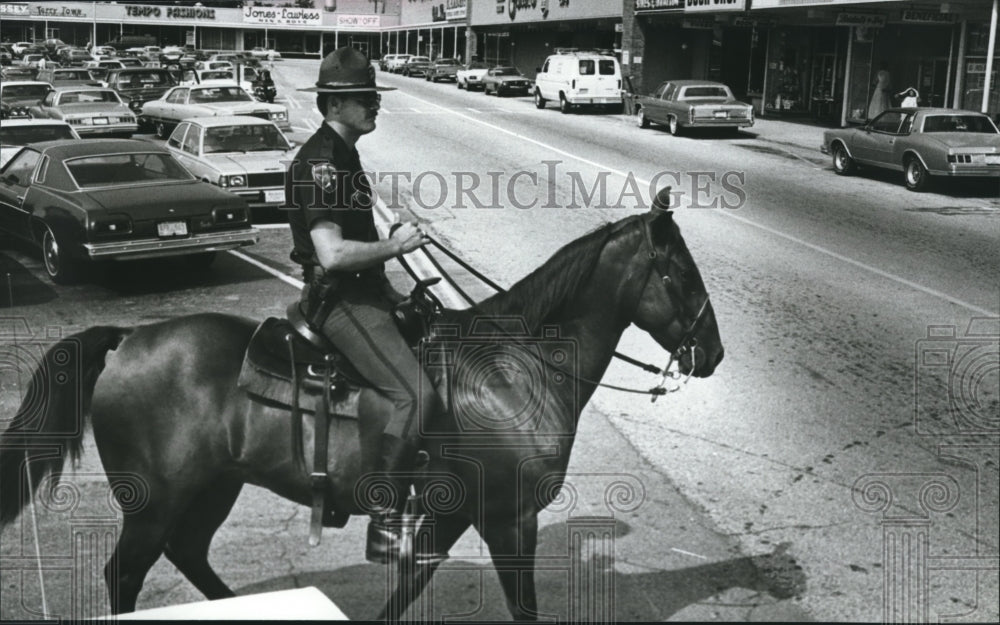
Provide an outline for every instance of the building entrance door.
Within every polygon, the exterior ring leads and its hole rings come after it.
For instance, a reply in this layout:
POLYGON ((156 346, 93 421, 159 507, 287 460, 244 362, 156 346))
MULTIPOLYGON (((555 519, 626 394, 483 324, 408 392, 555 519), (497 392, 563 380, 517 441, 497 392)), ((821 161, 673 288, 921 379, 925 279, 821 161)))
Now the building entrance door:
POLYGON ((948 82, 948 58, 931 58, 921 60, 918 67, 918 86, 916 87, 920 94, 920 106, 941 107, 945 106, 947 94, 945 93, 948 82))

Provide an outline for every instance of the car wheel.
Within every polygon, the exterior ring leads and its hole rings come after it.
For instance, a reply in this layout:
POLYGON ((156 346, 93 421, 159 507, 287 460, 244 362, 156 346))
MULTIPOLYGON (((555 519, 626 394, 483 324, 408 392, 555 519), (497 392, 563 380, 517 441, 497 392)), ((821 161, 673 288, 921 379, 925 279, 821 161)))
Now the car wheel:
POLYGON ((570 113, 572 105, 571 105, 563 94, 560 94, 560 112, 564 114, 570 113))
POLYGON ((155 122, 155 133, 158 138, 163 139, 167 139, 169 134, 166 123, 161 121, 155 122))
POLYGON ((681 127, 676 117, 677 116, 670 116, 668 123, 668 129, 671 135, 675 136, 679 136, 682 132, 681 127))
POLYGON ((66 285, 75 283, 79 278, 79 265, 72 262, 65 253, 65 249, 49 227, 45 226, 42 241, 42 254, 46 271, 52 281, 57 284, 66 285))
POLYGON ((640 128, 649 128, 649 121, 645 115, 644 109, 640 107, 637 109, 635 117, 636 121, 636 125, 640 128))
POLYGON ((537 109, 544 109, 546 105, 546 100, 542 96, 539 90, 536 90, 534 96, 534 102, 537 109))
POLYGON ((919 158, 911 155, 904 165, 904 176, 907 189, 917 192, 925 190, 930 180, 930 176, 925 168, 919 158))
POLYGON ((456 86, 458 90, 462 90, 463 88, 463 84, 461 81, 457 80, 456 81, 456 86))
POLYGON ((833 166, 836 174, 844 176, 852 174, 856 169, 856 165, 854 161, 850 156, 842 145, 838 143, 834 149, 833 154, 833 166))

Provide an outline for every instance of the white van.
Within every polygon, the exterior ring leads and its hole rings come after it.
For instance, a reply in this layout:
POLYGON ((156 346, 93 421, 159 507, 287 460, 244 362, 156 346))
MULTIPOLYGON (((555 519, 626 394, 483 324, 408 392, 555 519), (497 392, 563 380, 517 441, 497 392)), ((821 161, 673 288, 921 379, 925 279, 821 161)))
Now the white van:
POLYGON ((622 103, 622 78, 619 62, 614 56, 592 52, 569 50, 549 56, 536 75, 534 95, 536 108, 544 109, 548 100, 559 102, 560 111, 568 113, 576 106, 589 105, 604 106, 620 110, 622 103))

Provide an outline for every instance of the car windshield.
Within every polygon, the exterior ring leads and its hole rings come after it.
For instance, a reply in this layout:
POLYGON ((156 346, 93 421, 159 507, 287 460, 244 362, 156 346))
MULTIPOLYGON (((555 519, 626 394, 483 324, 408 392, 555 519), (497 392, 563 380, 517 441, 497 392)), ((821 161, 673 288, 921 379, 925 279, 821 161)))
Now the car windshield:
POLYGON ((499 67, 494 70, 494 75, 503 76, 519 76, 520 74, 517 68, 513 67, 499 67))
POLYGON ((119 75, 117 83, 118 88, 131 88, 154 87, 172 84, 166 72, 137 72, 119 75))
POLYGON ((85 103, 85 104, 96 103, 107 103, 120 104, 121 100, 115 92, 110 90, 99 90, 89 91, 69 91, 59 94, 58 105, 85 103))
POLYGON ((60 125, 36 125, 14 126, 0 126, 0 145, 6 146, 11 145, 22 146, 30 143, 61 139, 74 139, 71 129, 68 125, 58 124, 60 125))
POLYGON ((155 153, 126 153, 81 157, 66 161, 66 166, 78 187, 127 186, 149 183, 190 180, 194 178, 175 160, 169 154, 155 153))
POLYGON ((717 86, 696 86, 694 87, 687 87, 684 91, 683 98, 720 97, 728 97, 728 93, 726 88, 717 86))
POLYGON ((923 132, 927 133, 948 132, 981 133, 997 134, 997 129, 988 117, 981 115, 969 115, 956 114, 952 115, 931 115, 924 118, 923 132))
POLYGON ((204 71, 201 75, 201 80, 229 79, 233 79, 233 75, 232 72, 225 70, 211 70, 209 71, 204 71))
POLYGON ((442 60, 436 61, 436 65, 443 66, 457 66, 458 62, 453 59, 446 59, 442 60))
POLYGON ((205 134, 203 150, 205 154, 211 153, 286 150, 290 147, 286 140, 277 128, 271 125, 253 125, 237 126, 208 127, 205 134))
POLYGON ((241 102, 246 101, 253 101, 253 98, 243 90, 236 86, 221 86, 209 88, 192 89, 189 100, 193 103, 241 102))
POLYGON ((62 80, 91 80, 90 74, 85 70, 79 70, 77 71, 64 71, 54 72, 52 78, 57 81, 62 80))
POLYGON ((33 99, 40 100, 44 98, 51 88, 46 84, 33 84, 29 85, 12 85, 4 86, 1 93, 4 99, 33 99))
POLYGON ((486 63, 478 61, 473 61, 466 67, 469 69, 488 69, 488 65, 486 63))

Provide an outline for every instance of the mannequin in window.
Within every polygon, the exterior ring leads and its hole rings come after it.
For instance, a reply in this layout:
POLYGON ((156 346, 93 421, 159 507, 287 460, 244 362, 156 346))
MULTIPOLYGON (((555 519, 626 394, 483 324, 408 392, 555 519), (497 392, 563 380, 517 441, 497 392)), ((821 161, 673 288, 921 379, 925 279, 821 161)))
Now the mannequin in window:
POLYGON ((891 106, 890 98, 891 82, 891 76, 887 68, 887 63, 883 61, 880 65, 880 69, 877 74, 872 96, 868 109, 868 118, 872 119, 891 106))

